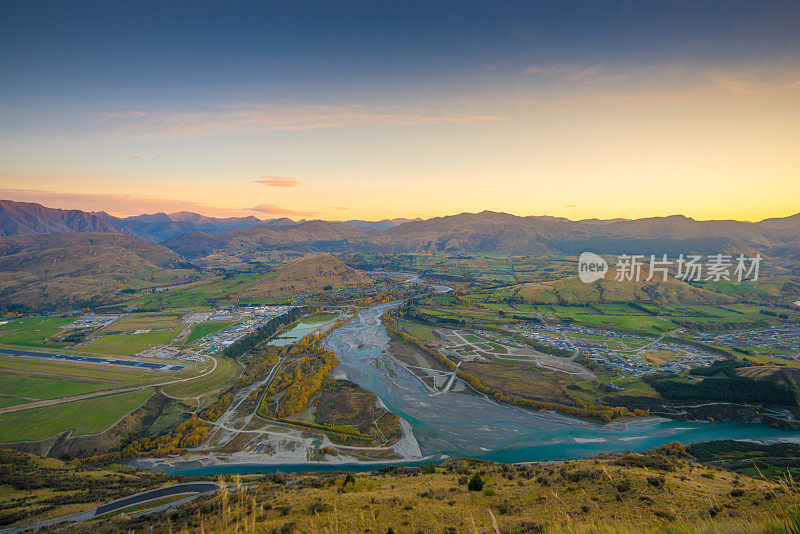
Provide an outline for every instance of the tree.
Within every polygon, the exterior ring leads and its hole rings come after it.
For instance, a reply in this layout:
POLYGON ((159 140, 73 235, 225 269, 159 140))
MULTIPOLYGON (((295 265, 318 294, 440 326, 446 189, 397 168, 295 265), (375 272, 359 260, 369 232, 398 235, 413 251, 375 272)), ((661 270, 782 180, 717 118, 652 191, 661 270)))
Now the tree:
POLYGON ((428 474, 433 474, 437 471, 431 459, 430 458, 428 463, 424 468, 424 472, 428 474))

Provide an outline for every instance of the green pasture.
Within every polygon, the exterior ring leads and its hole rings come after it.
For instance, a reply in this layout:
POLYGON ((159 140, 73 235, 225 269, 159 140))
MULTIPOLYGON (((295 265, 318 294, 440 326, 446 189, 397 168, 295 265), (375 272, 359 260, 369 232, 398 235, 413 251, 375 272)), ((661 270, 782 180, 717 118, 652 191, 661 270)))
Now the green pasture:
POLYGON ((191 343, 206 336, 217 332, 236 324, 234 321, 223 321, 221 322, 206 322, 200 323, 194 326, 189 336, 185 342, 187 344, 191 343))
POLYGON ((44 439, 55 435, 65 430, 72 430, 72 437, 103 432, 123 416, 139 407, 153 394, 150 388, 139 390, 117 394, 112 394, 94 398, 15 412, 0 415, 0 442, 32 441, 44 439))
POLYGON ((240 365, 234 360, 220 356, 216 356, 217 366, 214 372, 199 378, 166 386, 163 391, 170 396, 177 398, 195 398, 209 393, 227 390, 240 375, 240 365))
POLYGON ((130 355, 135 354, 155 345, 163 345, 169 343, 179 332, 171 330, 163 332, 151 332, 139 334, 116 334, 103 336, 82 347, 81 350, 98 353, 122 355, 130 355))
POLYGON ((0 393, 18 399, 15 404, 33 401, 77 395, 110 388, 114 386, 107 383, 101 383, 72 379, 29 376, 0 372, 0 393))
POLYGON ((56 348, 65 346, 65 344, 47 342, 46 339, 62 330, 59 328, 74 321, 74 318, 35 316, 9 320, 8 324, 0 325, 0 343, 12 345, 30 346, 37 347, 49 347, 56 348))
POLYGON ((404 320, 400 320, 400 327, 416 338, 431 341, 435 341, 436 339, 432 332, 433 327, 410 321, 402 319, 404 320))

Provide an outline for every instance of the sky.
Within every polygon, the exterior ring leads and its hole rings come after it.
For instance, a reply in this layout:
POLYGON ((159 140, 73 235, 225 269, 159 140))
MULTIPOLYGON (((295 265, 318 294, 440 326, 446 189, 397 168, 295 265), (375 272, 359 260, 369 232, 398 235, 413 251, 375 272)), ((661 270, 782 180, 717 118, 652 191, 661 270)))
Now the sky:
POLYGON ((119 2, 0 0, 0 198, 124 215, 187 210, 214 216, 317 218, 332 220, 428 217, 487 210, 575 219, 685 215, 699 219, 757 220, 800 213, 800 5, 796 2, 527 1, 205 2, 119 2))

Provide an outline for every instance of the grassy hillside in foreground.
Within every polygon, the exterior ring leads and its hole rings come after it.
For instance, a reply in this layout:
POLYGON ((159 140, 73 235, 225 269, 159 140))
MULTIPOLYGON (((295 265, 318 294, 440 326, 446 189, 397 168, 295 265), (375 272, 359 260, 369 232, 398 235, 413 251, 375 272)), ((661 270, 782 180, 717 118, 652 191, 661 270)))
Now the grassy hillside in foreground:
MULTIPOLYGON (((227 477, 228 489, 214 496, 202 497, 173 510, 134 518, 120 516, 73 526, 68 532, 314 532, 428 533, 472 532, 603 532, 608 533, 663 532, 778 533, 798 523, 797 496, 791 487, 696 464, 685 458, 683 446, 673 445, 642 454, 625 454, 553 464, 508 465, 469 459, 452 459, 435 468, 392 466, 371 473, 349 474, 339 472, 227 477)), ((45 485, 26 495, 24 509, 39 506, 49 491, 45 485)), ((1 482, 18 496, 14 473, 0 467, 1 482)), ((0 502, 10 505, 5 514, 18 512, 21 507, 5 497, 0 502)), ((75 476, 69 468, 65 474, 75 476)))
POLYGON ((120 498, 171 482, 179 482, 179 477, 122 466, 111 466, 104 468, 83 469, 56 459, 39 457, 11 450, 0 450, 0 530, 15 523, 22 524, 34 519, 44 520, 66 516, 120 498))

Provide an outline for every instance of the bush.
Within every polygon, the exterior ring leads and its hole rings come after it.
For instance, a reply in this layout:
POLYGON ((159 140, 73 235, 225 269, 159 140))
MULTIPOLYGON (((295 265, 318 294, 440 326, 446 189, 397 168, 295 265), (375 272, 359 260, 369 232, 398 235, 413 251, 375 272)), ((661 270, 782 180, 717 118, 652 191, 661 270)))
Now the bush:
POLYGON ((468 491, 482 491, 484 486, 484 482, 480 474, 476 473, 469 479, 468 485, 468 491))
POLYGON ((631 484, 629 480, 622 480, 616 484, 616 488, 618 492, 622 493, 630 490, 631 488, 631 484))

